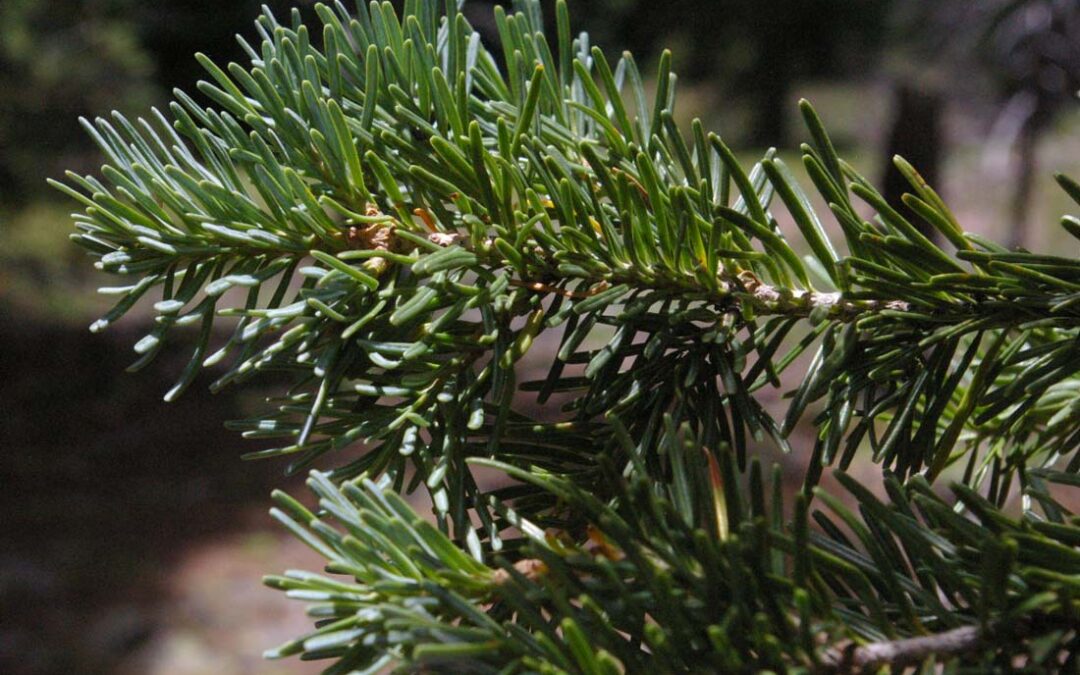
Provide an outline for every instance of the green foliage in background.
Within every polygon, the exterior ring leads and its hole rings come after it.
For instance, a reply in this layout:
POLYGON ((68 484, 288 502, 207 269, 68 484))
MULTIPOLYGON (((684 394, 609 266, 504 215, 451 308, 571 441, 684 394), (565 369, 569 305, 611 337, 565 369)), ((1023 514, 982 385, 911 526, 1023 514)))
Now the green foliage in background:
POLYGON ((76 125, 65 123, 83 111, 104 111, 116 108, 142 109, 149 104, 156 90, 152 80, 154 65, 148 52, 138 39, 136 26, 127 18, 135 4, 129 0, 111 0, 100 2, 5 0, 0 6, 0 205, 7 208, 30 193, 41 190, 46 172, 57 170, 57 161, 79 160, 78 150, 87 150, 76 125))
MULTIPOLYGON (((928 672, 1076 669, 1080 601, 1080 524, 1063 496, 1080 483, 1080 263, 1073 257, 1014 252, 965 232, 937 194, 899 158, 912 189, 899 213, 837 153, 812 108, 801 105, 808 132, 801 168, 829 208, 820 212, 773 150, 746 171, 721 139, 695 123, 686 135, 672 120, 677 82, 668 53, 661 57, 652 96, 630 54, 612 63, 571 27, 566 2, 557 2, 553 34, 545 36, 539 1, 495 11, 501 59, 480 41, 454 2, 411 0, 399 17, 390 4, 318 6, 319 29, 263 14, 247 67, 201 59, 209 74, 198 100, 180 92, 168 111, 85 123, 108 159, 99 176, 70 175, 56 186, 83 205, 74 237, 122 284, 101 290, 119 301, 92 329, 104 330, 145 297, 154 299, 154 328, 135 345, 137 370, 172 342, 194 343, 189 364, 165 399, 176 399, 206 366, 218 368, 214 390, 267 373, 285 373, 293 385, 262 416, 234 423, 247 437, 279 440, 251 457, 288 457, 292 473, 320 465, 310 480, 317 508, 277 493, 274 516, 327 560, 326 574, 291 572, 267 582, 308 603, 315 630, 269 654, 331 660, 328 671, 556 672, 849 672, 910 665, 928 672), (799 455, 808 467, 798 494, 785 505, 782 476, 756 459, 762 442, 799 455), (541 338, 560 345, 545 377, 527 380, 521 361, 541 338), (884 497, 843 473, 860 456, 882 468, 884 497), (775 420, 763 403, 797 367, 786 414, 775 420), (432 496, 434 521, 421 518, 399 495, 424 489, 432 496), (789 435, 801 421, 815 430, 808 448, 789 435), (817 485, 827 467, 837 467, 838 493, 817 485), (211 346, 217 322, 230 322, 231 338, 211 346), (920 234, 916 221, 938 230, 943 248, 920 234), (784 211, 794 226, 783 232, 774 215, 784 211)), ((1061 226, 1080 239, 1080 220, 1067 215, 1061 226)), ((1060 176, 1063 189, 1080 202, 1080 185, 1060 176)))

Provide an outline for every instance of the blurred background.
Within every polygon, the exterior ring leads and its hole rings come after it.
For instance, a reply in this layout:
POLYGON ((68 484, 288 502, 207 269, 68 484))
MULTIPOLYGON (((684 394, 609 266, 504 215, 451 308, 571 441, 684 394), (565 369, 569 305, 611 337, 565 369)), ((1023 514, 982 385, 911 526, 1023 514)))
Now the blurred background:
MULTIPOLYGON (((245 416, 260 392, 208 394, 196 386, 177 405, 160 402, 183 362, 164 357, 139 375, 124 375, 134 340, 145 332, 135 316, 102 335, 91 335, 86 327, 107 305, 93 290, 108 282, 68 240, 70 203, 44 183, 67 169, 93 173, 102 161, 76 121, 116 110, 137 114, 168 101, 173 86, 192 91, 202 72, 191 55, 202 50, 220 63, 243 58, 232 36, 250 35, 261 2, 254 0, 0 0, 0 421, 0 673, 234 673, 319 672, 298 663, 272 664, 260 660, 261 651, 307 629, 301 607, 259 586, 260 574, 318 563, 273 527, 265 513, 270 488, 298 486, 274 462, 242 463, 238 455, 258 448, 222 428, 224 421, 245 416)), ((816 105, 844 156, 896 201, 903 190, 887 159, 896 153, 906 156, 951 204, 965 228, 1014 245, 1075 256, 1078 246, 1053 224, 1069 203, 1051 181, 1054 170, 1080 175, 1080 2, 1069 0, 569 0, 574 23, 614 56, 629 48, 648 67, 663 47, 673 48, 683 123, 699 116, 751 162, 769 145, 793 155, 803 138, 795 101, 806 96, 816 105)), ((488 0, 469 0, 466 10, 486 38, 495 33, 488 0)), ((269 2, 278 13, 298 3, 269 2)))

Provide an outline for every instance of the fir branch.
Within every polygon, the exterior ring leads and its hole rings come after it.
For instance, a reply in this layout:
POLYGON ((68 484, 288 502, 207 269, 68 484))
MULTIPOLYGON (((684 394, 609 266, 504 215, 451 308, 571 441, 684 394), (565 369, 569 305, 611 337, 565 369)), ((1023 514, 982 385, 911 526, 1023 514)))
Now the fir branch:
MULTIPOLYGON (((812 107, 800 104, 811 142, 802 147, 802 165, 841 233, 832 237, 797 180, 772 149, 747 172, 720 138, 695 121, 688 137, 674 124, 675 77, 664 54, 652 102, 632 55, 612 63, 583 36, 570 38, 567 3, 557 2, 557 54, 547 43, 537 0, 495 10, 503 55, 490 53, 453 1, 408 0, 400 17, 388 3, 318 5, 321 46, 296 11, 283 23, 267 10, 257 21, 258 47, 241 41, 252 63, 222 68, 200 56, 210 78, 198 86, 209 107, 180 91, 168 112, 133 121, 119 115, 85 125, 108 159, 100 177, 71 174, 57 187, 82 205, 73 239, 97 257, 97 268, 132 281, 103 291, 119 301, 92 329, 108 328, 150 293, 158 294, 151 332, 134 346, 142 368, 184 327, 199 325, 189 364, 166 398, 173 400, 206 368, 223 366, 214 390, 278 369, 293 385, 262 414, 232 424, 248 437, 279 439, 280 445, 253 457, 291 456, 294 473, 358 443, 366 450, 352 462, 312 477, 318 512, 278 493, 276 517, 352 581, 294 572, 269 582, 315 604, 316 630, 274 654, 335 659, 330 673, 398 664, 490 672, 588 672, 775 669, 840 666, 827 646, 853 641, 850 657, 873 662, 885 649, 901 660, 934 646, 942 663, 983 664, 997 658, 1050 666, 1074 649, 1080 557, 1076 519, 1054 492, 1075 485, 1080 462, 1080 261, 1009 250, 964 231, 937 193, 899 157, 895 163, 913 187, 899 212, 839 155, 812 107), (809 410, 816 435, 794 513, 784 508, 779 473, 769 492, 753 451, 766 437, 784 451, 809 410), (984 642, 976 650, 951 652, 940 637, 1038 616, 1051 618, 1031 630, 1044 643, 984 642), (826 466, 848 467, 861 451, 885 467, 886 502, 840 471, 836 476, 859 509, 816 487, 826 466), (782 421, 773 418, 760 393, 811 352, 782 421), (520 363, 545 333, 560 343, 546 378, 520 383, 520 363), (561 401, 553 421, 539 422, 521 409, 519 390, 561 401), (421 520, 398 495, 424 487, 433 499, 436 525, 421 520), (964 467, 950 504, 930 487, 954 465, 964 467), (473 474, 476 467, 503 472, 514 484, 488 491, 473 474), (233 320, 231 336, 213 353, 214 325, 233 320), (1021 519, 1004 510, 1015 488, 1026 497, 1021 519), (939 230, 949 250, 922 235, 915 218, 939 230), (779 227, 781 207, 795 225, 791 234, 779 227)), ((1080 188, 1063 176, 1058 182, 1078 202, 1080 188)), ((1080 225, 1068 215, 1061 227, 1076 238, 1080 225)))

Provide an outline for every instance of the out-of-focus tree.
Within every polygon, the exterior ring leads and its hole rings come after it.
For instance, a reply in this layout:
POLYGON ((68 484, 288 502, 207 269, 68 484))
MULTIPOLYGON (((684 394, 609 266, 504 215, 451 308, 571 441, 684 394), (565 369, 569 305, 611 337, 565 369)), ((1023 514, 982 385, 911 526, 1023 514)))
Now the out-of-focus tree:
MULTIPOLYGON (((939 185, 941 161, 944 154, 943 118, 944 100, 940 91, 933 87, 924 87, 907 80, 898 80, 894 83, 893 117, 886 142, 883 183, 883 195, 888 203, 899 210, 904 210, 902 196, 910 190, 910 184, 892 157, 900 156, 918 166, 920 174, 929 185, 939 185)), ((935 229, 927 223, 915 225, 924 236, 934 239, 939 238, 935 229)))
POLYGON ((22 199, 27 193, 44 188, 44 178, 64 166, 78 166, 84 163, 78 156, 91 148, 77 122, 77 116, 101 114, 114 109, 144 108, 154 97, 154 62, 140 43, 130 13, 134 4, 131 0, 49 0, 4 0, 0 5, 0 202, 7 205, 22 199))
MULTIPOLYGON (((947 87, 966 89, 969 93, 992 92, 987 103, 996 110, 989 132, 994 147, 1012 148, 1010 185, 1015 186, 1008 212, 1012 246, 1022 246, 1026 239, 1039 140, 1064 110, 1077 108, 1076 92, 1080 85, 1080 4, 1074 0, 988 0, 973 3, 966 0, 924 0, 906 3, 895 2, 890 49, 892 60, 906 63, 898 69, 898 81, 925 94, 947 87)), ((905 157, 914 154, 908 148, 905 157)))
POLYGON ((611 4, 632 9, 613 30, 635 50, 654 47, 656 43, 678 44, 681 55, 680 72, 691 78, 712 78, 724 83, 723 96, 750 105, 751 121, 745 130, 745 141, 750 145, 786 144, 788 137, 786 113, 792 109, 792 89, 800 80, 835 76, 842 73, 863 74, 878 56, 880 37, 889 2, 868 3, 857 0, 671 0, 667 2, 629 2, 625 0, 607 0, 611 4))
POLYGON ((197 52, 202 52, 219 61, 243 61, 245 57, 235 37, 239 34, 246 38, 254 39, 250 19, 265 5, 281 18, 287 19, 292 8, 298 8, 306 12, 316 0, 170 0, 166 2, 141 3, 134 8, 134 19, 138 26, 138 36, 155 61, 160 82, 191 91, 196 81, 205 78, 205 72, 192 55, 197 52))
MULTIPOLYGON (((882 183, 885 200, 895 209, 906 212, 901 196, 909 190, 909 182, 891 158, 901 155, 917 168, 927 183, 941 190, 941 165, 947 153, 944 120, 950 83, 955 82, 957 73, 950 65, 954 57, 969 60, 965 55, 970 49, 970 39, 961 50, 952 46, 958 35, 963 35, 965 13, 960 3, 948 1, 920 0, 913 2, 891 2, 881 45, 885 55, 879 77, 886 83, 892 93, 891 114, 885 136, 882 183), (951 58, 940 58, 942 54, 949 54, 951 58)), ((937 230, 916 220, 916 225, 927 238, 938 239, 937 230)))
MULTIPOLYGON (((594 42, 616 50, 629 50, 641 55, 656 54, 662 46, 676 45, 676 65, 680 76, 693 81, 709 80, 719 86, 721 100, 749 108, 749 122, 744 129, 728 129, 729 138, 736 130, 744 143, 756 146, 787 144, 787 112, 793 108, 792 89, 802 79, 864 74, 881 53, 881 36, 891 3, 854 0, 667 0, 661 3, 648 0, 579 0, 569 5, 576 22, 587 29, 594 42)), ((469 18, 480 22, 491 13, 477 7, 469 18)), ((473 5, 513 4, 510 0, 487 0, 473 5)))
POLYGON ((1062 111, 1069 107, 1075 108, 1077 91, 1080 86, 1080 4, 1074 0, 998 0, 980 8, 985 14, 985 31, 982 35, 980 57, 994 77, 1003 104, 1002 115, 1012 116, 1001 125, 1015 130, 1014 160, 1016 185, 1011 211, 1013 245, 1022 245, 1026 239, 1034 177, 1036 173, 1038 140, 1062 111))
POLYGON ((66 167, 98 163, 97 155, 77 123, 78 117, 108 114, 113 110, 139 110, 163 98, 158 82, 191 90, 203 74, 192 54, 200 50, 223 62, 243 57, 234 35, 241 33, 251 38, 250 19, 264 3, 285 17, 289 8, 311 6, 310 0, 229 0, 171 0, 159 3, 141 3, 134 0, 1 0, 0 5, 0 202, 11 207, 44 187, 44 178, 66 167))

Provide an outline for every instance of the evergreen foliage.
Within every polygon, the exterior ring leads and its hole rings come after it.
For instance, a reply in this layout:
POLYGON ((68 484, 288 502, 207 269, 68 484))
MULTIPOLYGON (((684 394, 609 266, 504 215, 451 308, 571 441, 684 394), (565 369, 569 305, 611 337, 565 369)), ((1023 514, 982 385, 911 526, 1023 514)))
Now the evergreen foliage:
MULTIPOLYGON (((720 137, 695 122, 686 137, 672 118, 676 86, 669 53, 660 59, 653 96, 629 53, 612 65, 585 35, 572 35, 566 1, 555 2, 557 34, 545 37, 539 1, 519 0, 511 13, 495 8, 502 45, 490 51, 462 17, 458 1, 408 0, 400 18, 389 3, 317 6, 321 29, 262 15, 249 67, 200 59, 211 77, 198 86, 209 106, 178 90, 168 113, 85 123, 109 160, 99 177, 71 174, 56 186, 83 204, 74 238, 127 285, 103 289, 119 303, 91 329, 104 330, 147 296, 156 299, 153 331, 135 345, 137 369, 197 327, 191 361, 165 399, 177 398, 204 367, 221 367, 214 390, 272 371, 286 373, 293 385, 262 416, 234 423, 249 438, 280 438, 276 447, 249 457, 290 457, 290 473, 322 466, 309 480, 318 508, 277 493, 274 517, 328 560, 327 575, 293 571, 266 582, 309 604, 316 629, 268 654, 333 660, 327 672, 375 672, 384 667, 452 672, 873 672, 882 667, 969 672, 1076 669, 1080 604, 1080 519, 1066 506, 1080 481, 1080 261, 1008 249, 969 233, 910 165, 895 160, 912 185, 902 214, 838 155, 810 105, 801 106, 811 142, 802 146, 802 166, 827 209, 819 209, 773 150, 746 172, 720 137), (765 471, 756 455, 766 441, 806 459, 804 488, 785 506, 780 470, 765 471), (520 361, 544 333, 560 344, 546 377, 524 382, 520 361), (801 368, 785 417, 776 421, 761 401, 793 367, 801 368), (881 464, 887 500, 843 473, 857 456, 881 464), (400 495, 424 488, 434 502, 434 524, 417 515, 400 495), (787 439, 802 420, 817 432, 812 448, 787 439), (835 467, 841 495, 817 486, 826 467, 835 467), (231 321, 231 337, 211 348, 218 321, 231 321), (917 221, 940 231, 944 249, 920 234, 917 221), (506 476, 498 488, 478 479, 478 471, 506 476), (359 447, 359 459, 341 459, 343 449, 359 447)), ((1059 176, 1062 187, 1080 203, 1080 184, 1059 176)), ((1080 239, 1080 219, 1067 215, 1060 224, 1080 239)))

